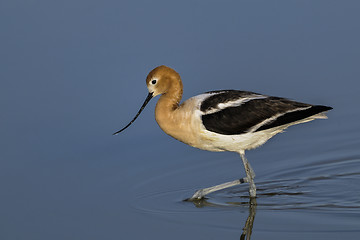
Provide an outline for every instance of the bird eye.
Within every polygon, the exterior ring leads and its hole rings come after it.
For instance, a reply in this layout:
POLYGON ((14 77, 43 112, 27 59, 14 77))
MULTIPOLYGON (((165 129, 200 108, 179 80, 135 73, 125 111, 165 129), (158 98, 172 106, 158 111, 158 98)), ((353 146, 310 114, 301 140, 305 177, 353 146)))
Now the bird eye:
POLYGON ((156 84, 157 81, 156 80, 152 80, 151 82, 153 85, 156 84))

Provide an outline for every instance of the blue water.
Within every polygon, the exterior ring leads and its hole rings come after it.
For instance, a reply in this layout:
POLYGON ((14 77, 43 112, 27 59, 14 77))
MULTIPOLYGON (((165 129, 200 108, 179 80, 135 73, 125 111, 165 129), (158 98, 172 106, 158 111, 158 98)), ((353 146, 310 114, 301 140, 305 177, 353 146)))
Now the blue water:
POLYGON ((360 35, 358 30, 360 2, 354 1, 206 1, 183 1, 176 3, 165 1, 42 1, 4 1, 0 8, 0 80, 0 239, 247 239, 357 239, 360 233, 360 113, 358 109, 360 35), (261 147, 245 153, 255 170, 258 195, 255 201, 250 201, 246 184, 210 194, 206 200, 192 202, 184 201, 198 189, 244 177, 245 173, 239 155, 232 153, 213 153, 192 148, 171 138, 161 131, 154 119, 155 97, 133 125, 120 135, 111 136, 130 121, 140 107, 147 94, 145 78, 150 69, 162 64, 172 67, 181 74, 184 85, 184 99, 209 90, 226 89, 246 90, 294 99, 303 102, 333 106, 326 120, 319 120, 291 127, 261 147))

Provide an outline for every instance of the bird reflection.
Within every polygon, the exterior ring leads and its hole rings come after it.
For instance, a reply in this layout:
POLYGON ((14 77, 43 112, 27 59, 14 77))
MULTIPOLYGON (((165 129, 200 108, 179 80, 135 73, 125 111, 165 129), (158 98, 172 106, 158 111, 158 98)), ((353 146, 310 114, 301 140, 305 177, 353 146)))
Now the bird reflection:
MULTIPOLYGON (((240 240, 250 240, 251 238, 252 231, 255 217, 256 213, 256 209, 257 205, 256 198, 250 198, 249 202, 243 201, 245 202, 227 202, 227 204, 232 205, 240 205, 244 206, 248 205, 249 213, 244 226, 241 233, 240 240)), ((204 198, 202 199, 198 199, 192 200, 188 199, 184 200, 187 201, 192 202, 195 206, 199 208, 206 207, 217 207, 221 206, 223 207, 225 205, 213 203, 208 201, 204 198)))
POLYGON ((249 205, 249 214, 244 226, 243 231, 240 237, 240 240, 250 240, 252 232, 254 220, 255 219, 256 209, 257 204, 255 198, 250 198, 249 205))

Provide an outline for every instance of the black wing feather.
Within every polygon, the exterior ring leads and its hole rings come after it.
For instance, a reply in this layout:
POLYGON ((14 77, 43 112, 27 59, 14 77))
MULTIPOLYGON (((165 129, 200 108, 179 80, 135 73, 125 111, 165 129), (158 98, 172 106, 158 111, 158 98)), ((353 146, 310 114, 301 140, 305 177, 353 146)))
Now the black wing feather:
POLYGON ((318 105, 314 105, 310 108, 306 109, 287 113, 279 117, 275 120, 258 128, 256 131, 260 131, 264 130, 283 125, 289 123, 297 121, 314 115, 325 111, 327 111, 333 109, 330 107, 318 105))
POLYGON ((204 100, 204 101, 201 105, 200 110, 204 112, 213 108, 216 108, 219 103, 225 103, 227 102, 236 100, 240 98, 244 98, 253 95, 261 95, 256 93, 247 91, 227 90, 218 90, 214 91, 206 92, 207 93, 215 93, 215 94, 211 96, 204 100))
POLYGON ((252 127, 276 115, 283 114, 279 117, 265 124, 255 131, 260 131, 300 120, 324 111, 332 109, 331 107, 313 105, 292 101, 284 98, 274 97, 268 97, 259 99, 255 99, 245 102, 239 106, 229 107, 210 114, 206 114, 206 110, 213 108, 216 108, 217 104, 235 100, 247 96, 257 94, 252 92, 248 92, 231 90, 228 90, 211 96, 203 101, 201 105, 200 110, 204 112, 202 119, 203 124, 207 130, 217 133, 227 135, 235 135, 249 132, 252 127), (308 109, 299 110, 302 108, 306 108, 308 109))

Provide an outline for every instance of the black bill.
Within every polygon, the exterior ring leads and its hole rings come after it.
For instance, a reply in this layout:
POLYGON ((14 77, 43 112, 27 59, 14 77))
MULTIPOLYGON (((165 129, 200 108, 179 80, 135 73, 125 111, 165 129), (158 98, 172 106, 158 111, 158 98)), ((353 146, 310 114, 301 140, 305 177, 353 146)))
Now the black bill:
POLYGON ((152 98, 153 97, 153 93, 149 93, 143 104, 138 112, 131 122, 125 126, 125 127, 118 131, 112 134, 115 135, 121 132, 130 126, 136 119, 140 114, 145 107, 152 98))

